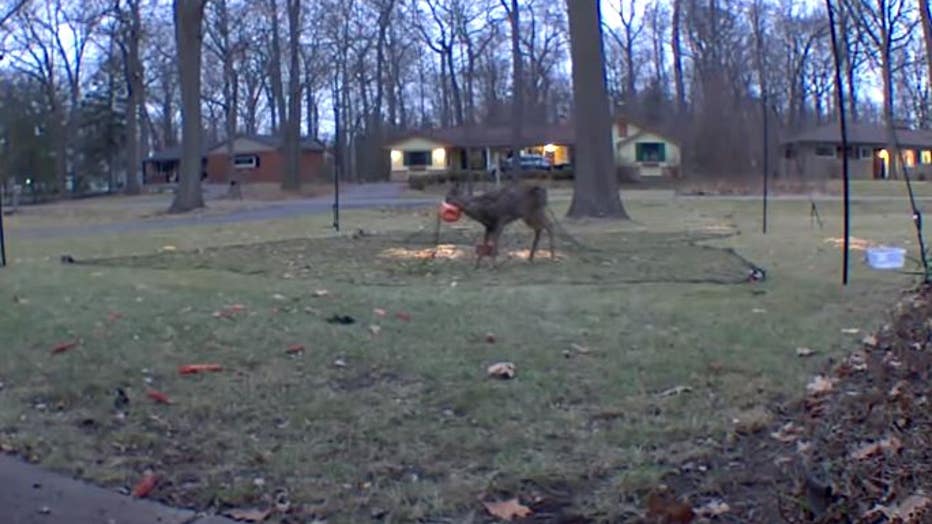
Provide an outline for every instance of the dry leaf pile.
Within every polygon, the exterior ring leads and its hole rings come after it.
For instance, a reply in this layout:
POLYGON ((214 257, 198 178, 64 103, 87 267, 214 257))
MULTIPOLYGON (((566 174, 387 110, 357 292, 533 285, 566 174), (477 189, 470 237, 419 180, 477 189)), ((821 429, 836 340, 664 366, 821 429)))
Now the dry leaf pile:
POLYGON ((858 523, 932 524, 932 316, 932 287, 927 287, 899 304, 890 324, 861 340, 860 349, 809 380, 800 401, 772 406, 778 415, 767 431, 729 439, 705 458, 703 468, 685 467, 664 480, 679 497, 693 503, 695 514, 715 520, 715 509, 729 508, 728 517, 743 522, 775 521, 793 523, 815 522, 823 524, 858 523))

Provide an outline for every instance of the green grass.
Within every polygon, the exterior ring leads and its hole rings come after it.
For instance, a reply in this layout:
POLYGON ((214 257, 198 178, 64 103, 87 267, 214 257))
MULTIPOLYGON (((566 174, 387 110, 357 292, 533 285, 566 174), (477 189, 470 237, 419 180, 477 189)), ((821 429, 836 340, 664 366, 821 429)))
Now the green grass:
MULTIPOLYGON (((603 251, 581 254, 562 241, 560 262, 508 260, 497 270, 471 271, 469 258, 414 261, 383 256, 391 248, 414 249, 433 224, 427 212, 366 211, 346 213, 346 230, 363 228, 375 235, 356 240, 329 234, 326 216, 129 235, 26 241, 11 233, 12 267, 0 271, 0 321, 5 360, 0 370, 0 444, 48 465, 114 487, 130 485, 149 467, 165 478, 155 496, 188 506, 261 505, 277 488, 287 489, 292 501, 333 522, 359 522, 385 510, 395 522, 480 512, 476 497, 556 485, 571 490, 576 511, 620 519, 621 502, 674 465, 735 432, 734 419, 757 417, 772 400, 793 398, 824 361, 851 348, 860 336, 842 334, 844 328, 870 329, 885 321, 888 307, 913 280, 900 274, 871 272, 854 255, 851 287, 840 287, 840 250, 825 239, 840 235, 840 207, 820 203, 825 230, 810 227, 808 202, 774 202, 768 236, 759 235, 759 206, 755 203, 632 197, 625 203, 638 223, 565 223, 581 240, 603 251), (746 269, 738 258, 704 246, 729 247, 769 272, 763 284, 684 283, 684 276, 730 278, 746 269), (516 363, 519 372, 512 382, 487 378, 485 367, 502 359, 516 363), (179 364, 221 362, 223 373, 180 377, 179 364), (123 387, 132 399, 125 420, 115 417, 113 389, 123 387), (144 395, 148 386, 166 392, 176 403, 156 406, 144 395), (61 265, 61 254, 109 262, 91 265, 61 265), (352 314, 358 323, 342 327, 324 321, 333 314, 352 314), (216 318, 213 313, 235 303, 248 308, 232 318, 216 318), (54 344, 80 337, 80 347, 51 356, 54 344), (727 230, 741 233, 696 244, 697 237, 727 230), (798 359, 797 346, 815 348, 816 358, 798 359), (668 397, 660 392, 685 385, 692 391, 668 397), (285 354, 290 344, 304 344, 303 356, 285 354), (399 310, 412 315, 409 323, 393 317, 399 310), (488 331, 496 335, 495 345, 484 342, 488 331), (592 349, 582 355, 573 344, 592 349)), ((909 210, 901 202, 870 202, 854 206, 854 234, 859 237, 914 247, 909 210)), ((518 224, 509 233, 512 248, 525 247, 530 235, 518 224)), ((444 229, 445 240, 465 241, 470 236, 444 229)), ((559 213, 568 202, 559 193, 554 199, 559 213)))

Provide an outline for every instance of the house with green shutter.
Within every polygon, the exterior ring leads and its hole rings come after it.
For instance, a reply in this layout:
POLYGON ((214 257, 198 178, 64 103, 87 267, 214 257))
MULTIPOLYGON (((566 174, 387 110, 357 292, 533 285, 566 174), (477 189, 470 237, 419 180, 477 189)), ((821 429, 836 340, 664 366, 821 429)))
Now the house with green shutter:
MULTIPOLYGON (((468 170, 482 170, 492 172, 507 164, 511 156, 512 128, 506 125, 471 125, 465 126, 407 131, 388 140, 384 146, 389 157, 391 180, 406 181, 414 174, 440 174, 468 170)), ((616 165, 620 174, 627 178, 644 180, 678 176, 681 156, 678 144, 660 132, 622 117, 613 120, 611 133, 616 165)), ((521 141, 524 146, 520 153, 522 168, 536 170, 567 169, 573 166, 575 138, 575 127, 571 120, 549 124, 529 124, 523 127, 521 141)))

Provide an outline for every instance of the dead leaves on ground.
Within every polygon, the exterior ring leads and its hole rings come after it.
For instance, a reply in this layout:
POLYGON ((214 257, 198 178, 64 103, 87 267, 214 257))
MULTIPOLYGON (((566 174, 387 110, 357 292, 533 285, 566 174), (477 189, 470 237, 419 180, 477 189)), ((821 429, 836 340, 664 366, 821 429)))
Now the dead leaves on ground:
POLYGON ((891 436, 879 441, 864 445, 852 452, 850 456, 853 460, 865 460, 879 454, 887 452, 895 454, 902 450, 902 442, 895 436, 891 436))
POLYGON ((164 393, 153 389, 149 389, 146 393, 148 397, 157 403, 171 406, 172 402, 168 396, 164 393))
POLYGON ((212 372, 219 372, 223 370, 222 365, 213 363, 207 364, 192 364, 179 366, 178 371, 180 375, 188 375, 212 372))
POLYGON ((57 344, 52 347, 51 352, 54 355, 60 354, 68 351, 75 348, 79 345, 79 340, 72 340, 74 341, 63 342, 57 344))
POLYGON ((236 521, 243 522, 257 523, 266 521, 271 516, 272 512, 270 509, 233 509, 224 513, 224 515, 236 521))
POLYGON ((517 498, 513 498, 505 501, 497 502, 482 502, 483 505, 491 515, 501 520, 507 521, 511 521, 517 518, 524 518, 532 515, 532 510, 528 507, 521 504, 517 498))
POLYGON ((516 374, 516 367, 514 363, 510 362, 499 362, 488 367, 487 373, 490 377, 500 379, 506 380, 514 378, 516 374))
POLYGON ((146 472, 140 480, 134 487, 131 492, 131 496, 138 498, 146 498, 154 489, 158 482, 158 478, 153 472, 146 472))

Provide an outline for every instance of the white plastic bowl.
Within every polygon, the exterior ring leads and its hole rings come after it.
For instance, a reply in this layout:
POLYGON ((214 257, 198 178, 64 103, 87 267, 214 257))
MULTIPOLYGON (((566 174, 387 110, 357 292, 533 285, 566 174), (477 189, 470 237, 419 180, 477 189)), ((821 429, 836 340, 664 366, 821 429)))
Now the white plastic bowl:
POLYGON ((874 269, 897 269, 902 268, 905 264, 905 259, 906 249, 896 247, 882 246, 866 248, 866 261, 869 266, 874 269))

